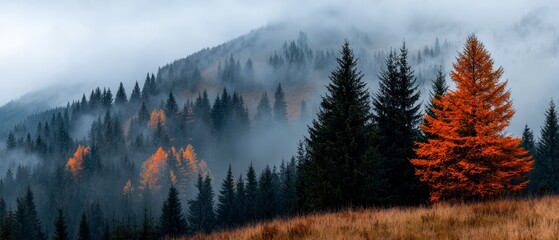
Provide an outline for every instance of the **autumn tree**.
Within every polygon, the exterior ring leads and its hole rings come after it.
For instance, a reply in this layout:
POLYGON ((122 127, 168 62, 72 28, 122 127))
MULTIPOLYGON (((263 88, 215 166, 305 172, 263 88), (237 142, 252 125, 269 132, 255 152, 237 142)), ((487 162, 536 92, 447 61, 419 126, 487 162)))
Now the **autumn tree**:
POLYGON ((79 178, 80 175, 84 169, 84 162, 85 158, 89 155, 90 151, 90 148, 79 145, 75 152, 74 151, 73 157, 69 158, 69 159, 66 166, 67 168, 72 174, 76 179, 79 178))
POLYGON ((545 121, 541 130, 540 139, 537 145, 535 153, 535 159, 533 172, 531 174, 530 191, 535 194, 555 194, 559 193, 559 178, 555 169, 559 169, 559 121, 557 111, 554 102, 551 101, 545 115, 545 121))
POLYGON ((164 151, 160 146, 157 151, 149 158, 143 163, 140 184, 141 189, 158 190, 161 186, 161 179, 167 167, 168 157, 168 153, 164 151))
POLYGON ((437 118, 426 115, 425 120, 427 124, 422 124, 422 130, 431 137, 426 143, 418 143, 417 158, 412 161, 416 169, 416 173, 424 183, 428 183, 431 189, 430 200, 434 202, 443 201, 468 201, 494 198, 512 192, 517 192, 525 187, 528 183, 525 178, 533 163, 532 157, 527 156, 527 151, 519 147, 520 139, 508 135, 505 130, 515 112, 510 99, 510 92, 506 88, 506 82, 499 81, 504 69, 500 67, 495 70, 490 55, 475 35, 469 35, 463 51, 459 55, 451 73, 451 78, 456 85, 456 89, 451 91, 445 96, 438 100, 433 101, 443 109, 434 109, 437 118))

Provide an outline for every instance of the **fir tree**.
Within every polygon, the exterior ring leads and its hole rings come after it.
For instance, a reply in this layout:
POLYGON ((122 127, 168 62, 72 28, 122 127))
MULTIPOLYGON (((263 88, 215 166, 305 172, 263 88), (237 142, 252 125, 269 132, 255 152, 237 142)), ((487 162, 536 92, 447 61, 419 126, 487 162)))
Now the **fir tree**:
POLYGON ((104 108, 110 108, 112 106, 113 100, 113 96, 111 91, 109 87, 106 91, 106 93, 104 89, 104 91, 101 99, 101 103, 104 108))
POLYGON ((371 116, 369 104, 370 97, 366 88, 366 84, 362 79, 363 75, 356 69, 357 63, 347 41, 345 42, 341 51, 342 57, 337 59, 338 67, 331 73, 330 82, 327 87, 328 91, 327 95, 322 98, 321 107, 317 118, 309 129, 309 136, 306 140, 307 145, 308 159, 299 163, 299 178, 301 198, 300 205, 301 209, 309 211, 318 211, 344 208, 350 206, 369 206, 374 195, 372 187, 374 169, 372 163, 377 160, 370 153, 373 149, 371 145, 372 133, 371 116))
POLYGON ((234 215, 239 225, 241 225, 245 223, 247 216, 247 202, 248 200, 246 195, 245 186, 245 182, 244 182, 242 174, 241 174, 238 179, 236 184, 235 205, 235 210, 234 208, 235 213, 234 215))
POLYGON ((182 206, 178 194, 179 194, 175 187, 172 185, 169 191, 168 198, 163 204, 162 210, 162 214, 160 218, 159 229, 161 235, 167 237, 177 237, 185 233, 186 233, 187 225, 186 220, 182 212, 182 206))
MULTIPOLYGON (((17 200, 17 209, 15 214, 16 226, 16 235, 18 239, 27 239, 31 240, 36 239, 42 239, 44 238, 41 227, 40 221, 39 221, 34 201, 34 198, 30 188, 28 186, 26 196, 17 200)), ((17 174, 18 177, 20 174, 17 174)))
POLYGON ((66 240, 70 239, 68 237, 67 228, 64 217, 63 211, 64 210, 60 209, 58 211, 57 219, 56 217, 54 231, 53 240, 66 240))
POLYGON ((0 224, 0 239, 7 240, 16 240, 15 225, 15 218, 14 214, 10 211, 11 212, 8 212, 5 218, 3 218, 0 224))
POLYGON ((414 169, 410 161, 415 155, 414 150, 415 142, 419 136, 418 124, 421 120, 419 100, 420 94, 417 88, 416 79, 407 61, 407 50, 405 42, 400 49, 400 54, 391 51, 386 60, 386 68, 380 74, 379 92, 373 97, 374 114, 373 118, 377 125, 379 132, 379 151, 384 159, 381 167, 383 174, 382 179, 386 179, 387 196, 382 196, 389 204, 406 205, 421 203, 427 199, 427 189, 419 181, 417 176, 415 176, 414 169))
POLYGON ((175 116, 177 114, 178 110, 178 106, 176 102, 175 98, 172 91, 171 91, 167 100, 165 107, 165 114, 167 118, 171 118, 175 116))
POLYGON ((545 114, 545 121, 541 130, 540 139, 536 148, 536 156, 533 171, 531 175, 530 188, 533 193, 540 194, 554 194, 559 193, 559 178, 556 173, 556 169, 559 169, 559 121, 555 105, 552 100, 545 114))
POLYGON ((268 126, 271 122, 272 116, 272 112, 267 94, 268 93, 264 92, 258 104, 256 113, 255 120, 260 126, 268 126))
POLYGON ((142 227, 140 231, 140 234, 139 239, 142 240, 153 240, 157 239, 156 230, 154 225, 153 224, 153 218, 147 208, 146 206, 144 209, 144 214, 142 222, 142 227))
POLYGON ((530 155, 533 156, 535 152, 535 145, 534 136, 532 130, 527 126, 529 125, 525 125, 525 127, 523 131, 522 138, 521 143, 520 141, 520 146, 526 150, 527 150, 530 155))
POLYGON ((288 119, 287 116, 287 104, 286 102, 284 93, 282 88, 281 83, 279 83, 276 89, 274 96, 273 116, 275 121, 279 123, 286 123, 288 119))
POLYGON ((217 220, 221 226, 226 229, 231 228, 234 224, 237 219, 235 219, 235 191, 234 187, 235 187, 234 179, 232 174, 231 165, 229 164, 228 172, 221 186, 221 189, 218 198, 218 203, 216 212, 217 214, 217 220))
POLYGON ((247 201, 246 209, 248 210, 246 215, 246 219, 251 222, 255 221, 257 216, 256 217, 256 212, 258 208, 255 200, 257 199, 258 195, 258 184, 255 171, 251 161, 251 163, 247 171, 246 178, 247 178, 246 189, 246 198, 250 201, 247 201))
POLYGON ((123 86, 122 82, 121 82, 117 91, 115 98, 115 104, 118 105, 122 105, 128 102, 126 92, 123 86))
POLYGON ((200 232, 207 233, 211 232, 214 226, 215 218, 213 207, 213 200, 214 194, 211 185, 211 180, 209 176, 202 177, 199 173, 198 180, 196 186, 198 188, 198 192, 195 199, 188 201, 189 206, 188 219, 190 231, 192 233, 198 233, 200 232))
POLYGON ((6 144, 7 149, 10 150, 14 149, 16 146, 16 141, 15 136, 13 132, 10 132, 7 139, 6 144))
POLYGON ((256 200, 258 205, 257 212, 258 210, 258 218, 262 220, 268 220, 274 218, 276 215, 278 210, 277 207, 277 198, 275 186, 273 182, 273 174, 271 168, 267 165, 261 174, 258 183, 258 192, 256 200))
POLYGON ((130 96, 130 102, 133 103, 138 103, 141 99, 141 92, 137 81, 136 81, 132 92, 130 96))
MULTIPOLYGON (((445 80, 445 75, 443 74, 441 69, 439 68, 435 78, 432 83, 432 89, 429 96, 430 96, 430 101, 426 107, 425 114, 433 118, 437 118, 436 114, 434 113, 435 109, 440 110, 442 110, 442 107, 435 102, 440 100, 442 96, 446 95, 447 91, 448 91, 448 87, 445 80)), ((428 124, 425 120, 423 124, 428 124)), ((431 136, 427 136, 427 138, 429 137, 433 137, 431 136)))
POLYGON ((83 212, 79 226, 79 230, 77 238, 77 240, 87 240, 91 239, 91 234, 87 217, 85 212, 83 212))
POLYGON ((147 109, 145 101, 143 101, 141 106, 138 112, 138 113, 137 117, 140 124, 145 125, 148 121, 150 117, 150 114, 147 109))

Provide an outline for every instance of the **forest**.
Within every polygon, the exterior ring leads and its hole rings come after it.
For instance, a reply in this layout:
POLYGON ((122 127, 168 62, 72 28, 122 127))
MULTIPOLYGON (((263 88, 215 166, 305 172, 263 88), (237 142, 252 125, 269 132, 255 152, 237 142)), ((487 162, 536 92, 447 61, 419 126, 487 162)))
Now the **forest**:
POLYGON ((10 159, 32 159, 36 164, 10 166, 0 181, 0 239, 153 239, 209 234, 282 218, 351 209, 429 206, 440 202, 455 203, 480 202, 504 198, 529 198, 559 193, 559 183, 553 169, 559 169, 559 121, 553 100, 549 103, 539 139, 535 139, 533 131, 526 125, 522 137, 515 137, 506 131, 515 112, 507 81, 502 79, 503 68, 495 66, 489 51, 475 35, 469 35, 448 74, 435 64, 451 43, 436 40, 433 46, 411 53, 405 41, 396 49, 370 55, 355 53, 348 40, 337 50, 312 49, 302 31, 297 40, 287 41, 277 50, 269 54, 264 63, 223 54, 217 60, 208 58, 236 44, 231 43, 204 50, 160 68, 156 74, 148 73, 141 87, 139 82, 128 92, 121 82, 115 94, 110 88, 99 87, 66 105, 35 114, 14 125, 7 133, 3 155, 10 159), (301 97, 308 75, 320 76, 327 88, 314 107, 311 97, 301 97), (364 78, 365 74, 378 77, 378 87, 373 93, 364 78), (265 83, 259 81, 258 67, 266 68, 270 80, 265 83), (214 74, 219 91, 215 94, 207 90, 216 88, 208 78, 208 70, 214 74), (283 147, 284 139, 296 139, 294 146, 283 147), (429 93, 422 93, 419 86, 424 83, 430 84, 429 93), (257 99, 251 108, 248 98, 257 99))

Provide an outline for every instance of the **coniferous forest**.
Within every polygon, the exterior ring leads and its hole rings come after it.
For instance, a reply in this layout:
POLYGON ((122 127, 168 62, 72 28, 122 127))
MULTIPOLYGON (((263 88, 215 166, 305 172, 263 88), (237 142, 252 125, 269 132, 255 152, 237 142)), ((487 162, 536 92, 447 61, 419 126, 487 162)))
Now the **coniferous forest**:
POLYGON ((354 46, 351 38, 338 42, 335 50, 314 45, 305 32, 300 31, 296 38, 258 56, 232 51, 255 43, 265 28, 212 48, 207 48, 163 66, 126 89, 128 80, 118 83, 118 89, 99 86, 62 106, 41 110, 25 116, 10 115, 0 129, 4 145, 0 149, 0 160, 6 168, 0 179, 0 239, 153 239, 186 237, 236 229, 272 220, 352 209, 371 209, 429 207, 438 204, 482 203, 502 199, 530 199, 559 193, 559 117, 554 101, 540 110, 545 119, 541 126, 525 126, 522 136, 515 136, 508 131, 516 112, 511 92, 523 90, 508 87, 508 80, 502 77, 507 68, 492 57, 491 51, 476 34, 463 35, 463 42, 455 43, 434 37, 434 43, 417 49, 422 43, 403 40, 393 44, 392 49, 368 50, 354 46), (443 57, 454 54, 452 66, 444 66, 443 57))

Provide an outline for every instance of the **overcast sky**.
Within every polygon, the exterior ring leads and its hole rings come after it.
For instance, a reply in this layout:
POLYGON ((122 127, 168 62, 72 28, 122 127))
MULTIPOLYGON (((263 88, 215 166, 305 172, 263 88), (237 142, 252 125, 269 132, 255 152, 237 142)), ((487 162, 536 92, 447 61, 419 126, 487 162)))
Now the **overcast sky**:
POLYGON ((146 72, 155 72, 157 67, 205 47, 211 47, 269 23, 287 21, 314 24, 346 24, 369 30, 390 40, 414 40, 421 45, 428 44, 417 40, 432 40, 435 36, 451 39, 461 45, 469 33, 476 33, 493 55, 497 65, 503 66, 519 113, 513 122, 516 128, 526 122, 538 129, 542 119, 543 111, 552 97, 559 98, 559 62, 557 58, 557 47, 559 43, 559 10, 557 0, 511 1, 459 1, 436 0, 413 1, 395 0, 369 1, 353 0, 349 1, 297 0, 259 1, 255 0, 235 1, 202 0, 198 1, 146 0, 28 1, 0 1, 0 104, 35 90, 60 85, 83 86, 77 89, 88 89, 97 85, 115 87, 122 80, 129 90, 134 80, 142 81, 146 72))

